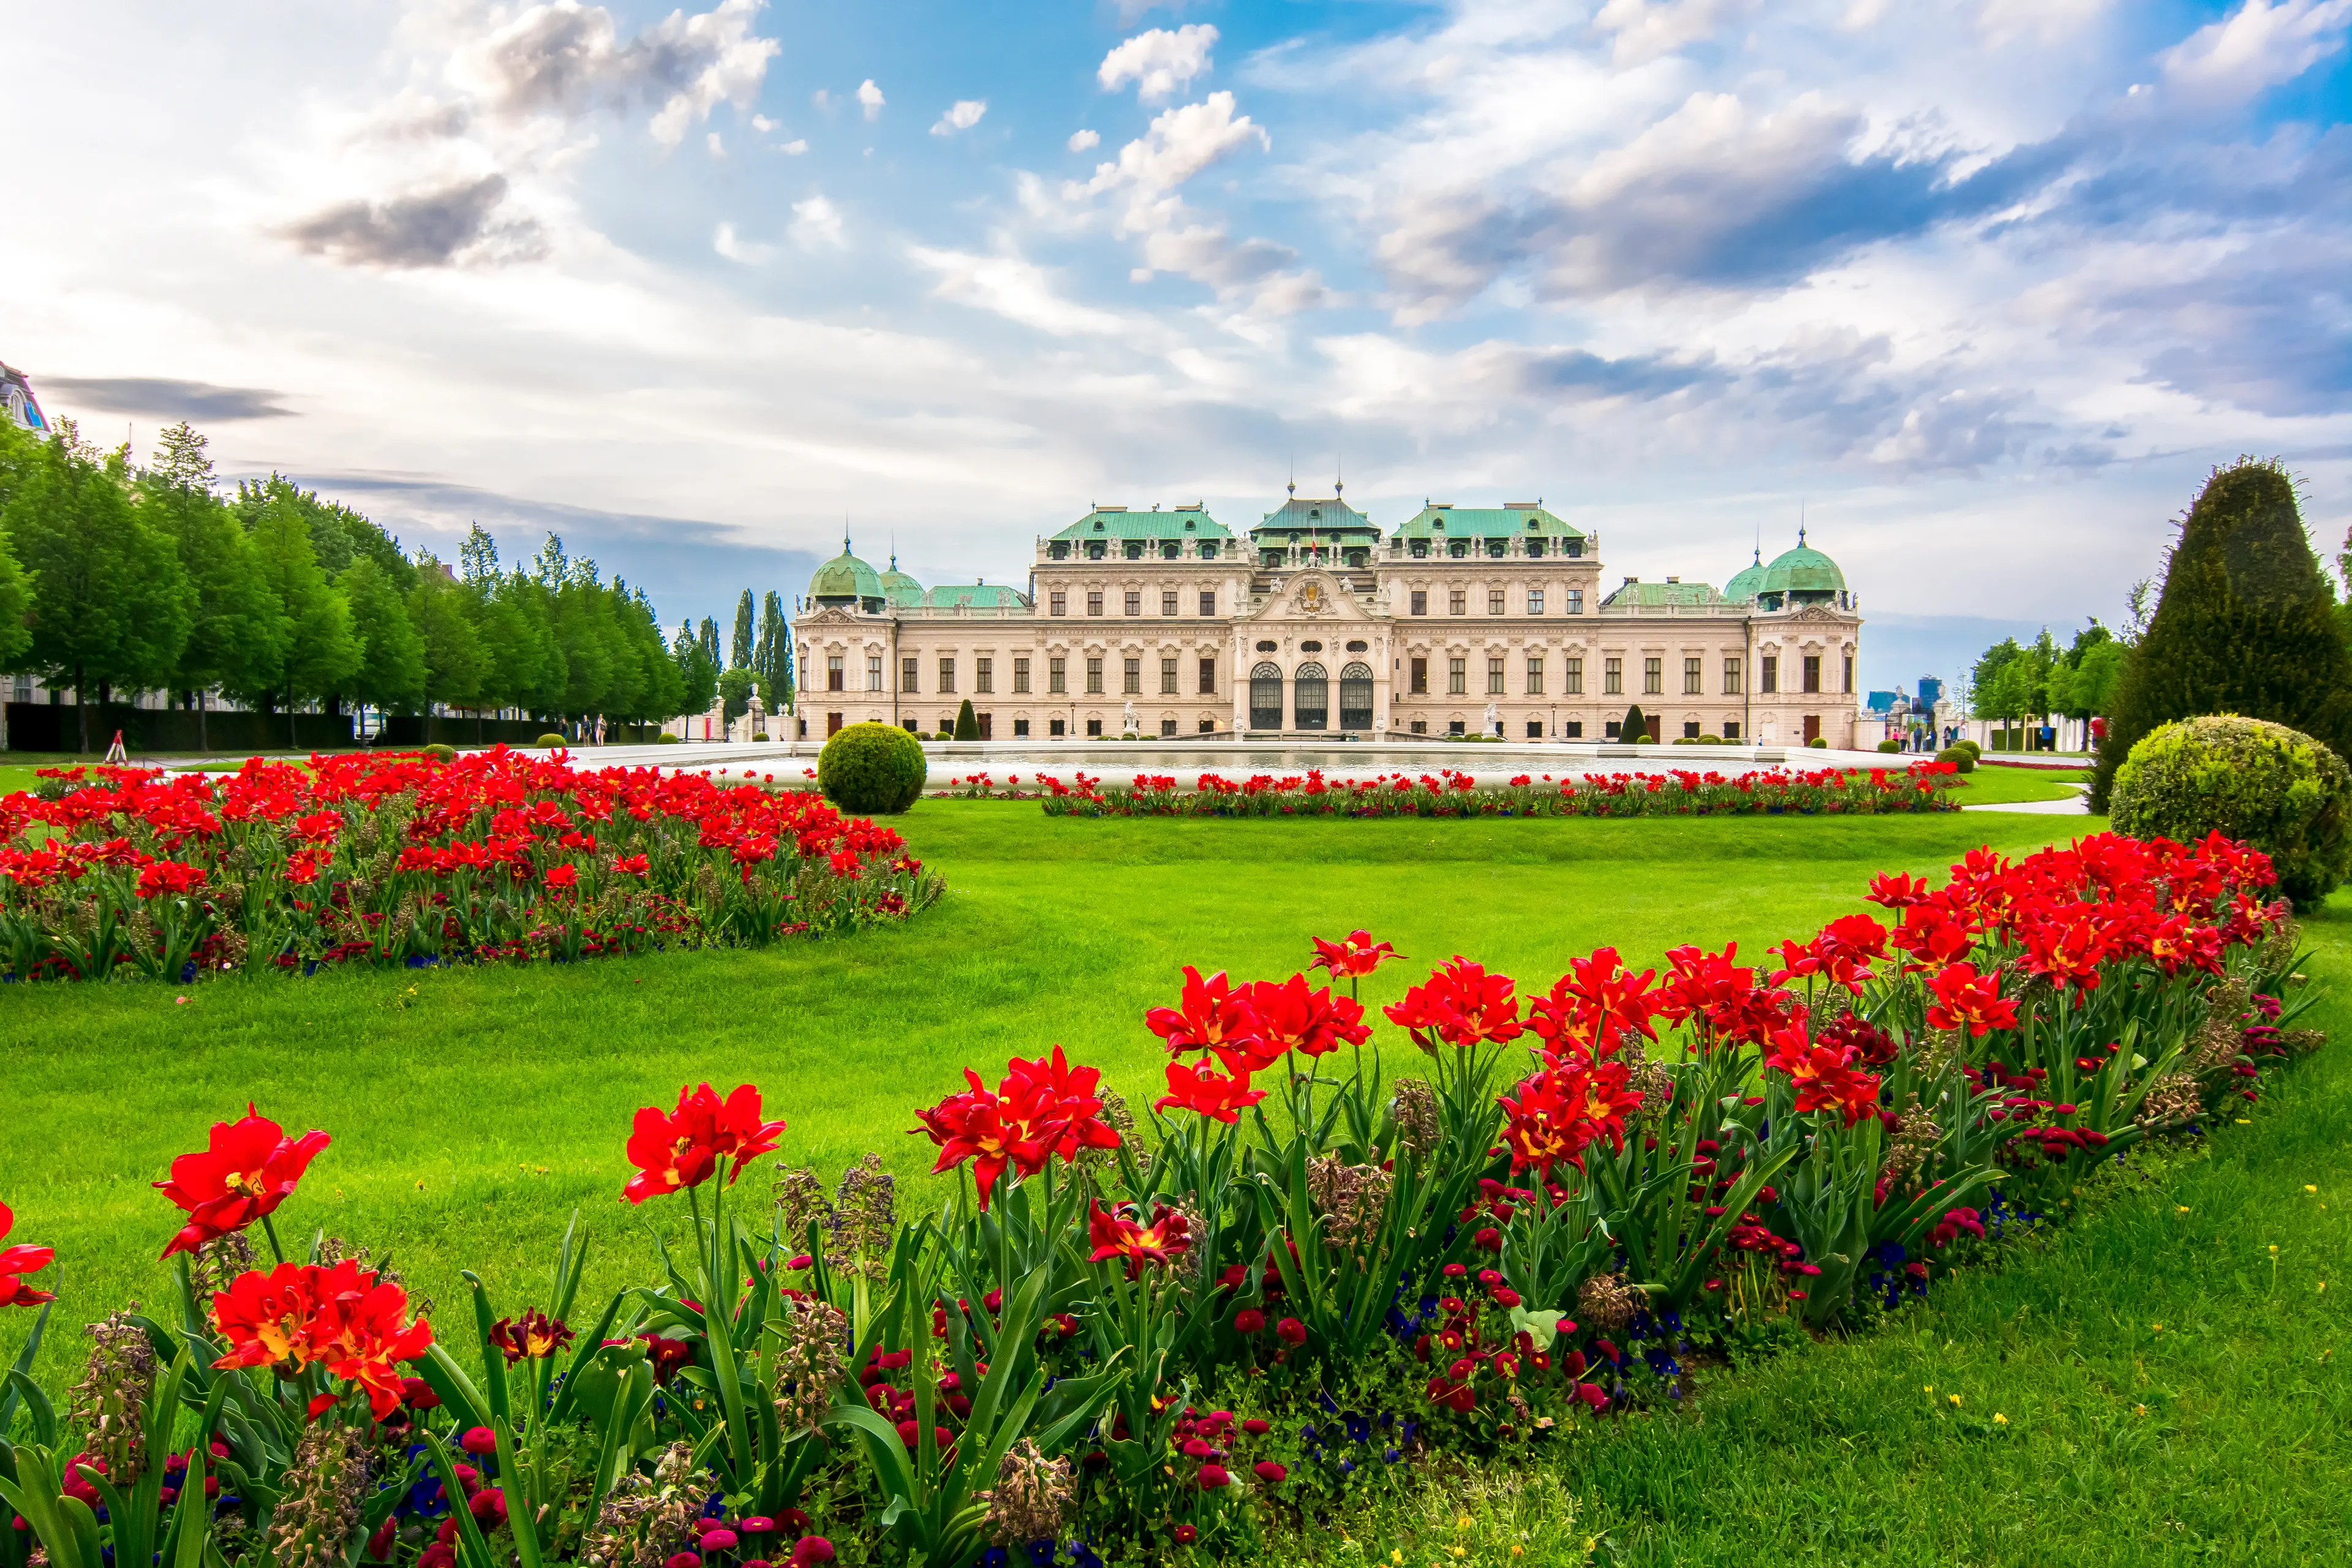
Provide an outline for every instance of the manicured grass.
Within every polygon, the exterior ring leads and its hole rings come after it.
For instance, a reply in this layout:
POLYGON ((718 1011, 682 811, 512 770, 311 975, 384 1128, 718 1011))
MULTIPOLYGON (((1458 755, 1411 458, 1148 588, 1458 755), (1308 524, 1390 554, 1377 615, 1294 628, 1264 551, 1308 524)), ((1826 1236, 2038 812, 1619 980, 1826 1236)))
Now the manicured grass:
MULTIPOLYGON (((938 1193, 908 1110, 955 1086, 957 1070, 1063 1042, 1134 1100, 1151 1093, 1158 1052, 1139 1015, 1172 994, 1181 963, 1283 975, 1307 957, 1306 937, 1366 925, 1412 956, 1367 985, 1380 1002, 1457 950, 1542 987, 1572 954, 1612 942, 1642 965, 1681 941, 1762 946, 1851 908, 1877 869, 1936 870, 1979 842, 2014 853, 2104 823, 2009 816, 1494 822, 1052 821, 1029 804, 923 802, 900 825, 919 853, 950 877, 950 899, 911 926, 835 946, 504 969, 155 986, 31 987, 0 993, 13 1134, 0 1148, 0 1192, 18 1211, 17 1240, 56 1243, 65 1299, 38 1375, 61 1390, 83 1352, 79 1324, 127 1297, 157 1300, 172 1211, 144 1185, 249 1095, 291 1127, 325 1126, 338 1138, 282 1216, 289 1243, 320 1226, 384 1250, 453 1325, 462 1317, 458 1268, 479 1270, 506 1310, 534 1300, 566 1215, 581 1207, 596 1236, 590 1293, 653 1276, 645 1226, 674 1216, 617 1203, 627 1113, 692 1079, 756 1080, 792 1125, 784 1152, 830 1173, 865 1148, 881 1150, 911 1202, 938 1193)), ((1492 1500, 1507 1470, 1459 1483, 1473 1563, 1573 1562, 1590 1531, 1601 1563, 2071 1563, 2341 1560, 2352 1397, 2339 1371, 2352 1257, 2352 1007, 2335 998, 2313 1019, 2338 1039, 2220 1138, 2083 1198, 2084 1218, 1864 1334, 1704 1378, 1693 1406, 1582 1426, 1553 1458, 1518 1468, 1528 1503, 1492 1500), (1507 1555, 1507 1514, 1537 1528, 1526 1557, 1507 1555)), ((1452 1561, 1444 1505, 1418 1492, 1301 1541, 1281 1543, 1286 1562, 1452 1561)), ((2352 973, 2352 900, 2310 923, 2321 981, 2352 973)), ((0 1321, 0 1354, 14 1353, 31 1314, 0 1321)))
POLYGON ((2076 785, 2088 780, 2088 771, 2077 770, 2043 772, 1979 766, 1975 772, 1958 778, 1953 794, 1964 805, 2065 799, 2080 793, 2076 785))

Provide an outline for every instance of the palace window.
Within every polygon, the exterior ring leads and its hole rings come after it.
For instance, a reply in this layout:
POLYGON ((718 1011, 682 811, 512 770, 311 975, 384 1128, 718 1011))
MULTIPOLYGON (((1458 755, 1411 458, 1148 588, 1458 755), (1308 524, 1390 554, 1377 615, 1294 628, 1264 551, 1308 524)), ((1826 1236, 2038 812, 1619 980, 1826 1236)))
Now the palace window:
POLYGON ((1724 662, 1724 679, 1723 692, 1727 695, 1740 694, 1742 676, 1741 660, 1737 658, 1727 658, 1724 662))
POLYGON ((1573 695, 1581 695, 1583 691, 1582 657, 1579 656, 1568 656, 1564 661, 1563 694, 1573 695))
POLYGON ((1123 552, 1125 558, 1130 560, 1140 560, 1143 555, 1143 543, 1139 541, 1125 542, 1123 552))
POLYGON ((1724 727, 1724 736, 1727 741, 1738 741, 1741 737, 1740 723, 1737 721, 1726 721, 1724 727))
POLYGON ((1103 733, 1103 721, 1099 718, 1091 718, 1087 721, 1087 737, 1092 739, 1099 739, 1103 733))
POLYGON ((1091 616, 1100 616, 1103 612, 1103 593, 1099 590, 1088 590, 1087 596, 1087 614, 1091 616))
POLYGON ((1368 731, 1371 728, 1373 701, 1373 675, 1370 665, 1360 662, 1350 662, 1340 671, 1340 727, 1343 731, 1368 731))
POLYGON ((1172 695, 1178 693, 1178 659, 1171 656, 1164 656, 1160 661, 1160 694, 1172 695))
POLYGON ((1025 718, 1015 718, 1013 722, 1013 736, 1017 739, 1030 738, 1030 721, 1025 718))
POLYGON ((1107 546, 1104 541, 1088 541, 1086 546, 1086 558, 1091 560, 1101 560, 1105 558, 1107 546))
POLYGON ((1086 661, 1086 693, 1090 694, 1101 694, 1103 690, 1103 658, 1099 656, 1087 656, 1086 661))
POLYGON ((1604 658, 1603 695, 1622 695, 1623 690, 1622 658, 1619 657, 1604 658))
POLYGON ((1698 721, 1685 721, 1683 727, 1683 738, 1693 740, 1697 739, 1700 733, 1701 727, 1698 721))
POLYGON ((1249 690, 1249 724, 1252 729, 1263 731, 1280 730, 1283 723, 1283 678, 1279 667, 1270 662, 1257 664, 1252 670, 1249 690))
POLYGON ((1568 721, 1563 722, 1562 732, 1562 739, 1582 739, 1582 721, 1568 721))
POLYGON ((1031 690, 1031 662, 1029 658, 1016 656, 1013 660, 1013 690, 1015 694, 1029 694, 1031 690))
POLYGON ((1583 552, 1583 541, 1580 538, 1571 538, 1566 542, 1566 552, 1570 558, 1580 558, 1583 552))
POLYGON ((1849 653, 1843 657, 1843 691, 1850 694, 1853 689, 1854 656, 1849 653))
POLYGON ((1128 590, 1124 595, 1124 614, 1129 616, 1139 616, 1141 613, 1141 593, 1138 590, 1128 590))
POLYGON ((1470 545, 1466 540, 1454 540, 1449 542, 1448 555, 1454 559, 1466 558, 1470 545))
POLYGON ((1425 590, 1412 590, 1410 596, 1410 615, 1422 617, 1427 614, 1428 595, 1425 590))
POLYGON ((1458 695, 1466 693, 1466 657, 1449 657, 1449 694, 1458 695))
POLYGON ((1426 695, 1428 691, 1428 661, 1426 658, 1415 657, 1410 660, 1409 693, 1412 695, 1426 695))
POLYGON ((1213 590, 1204 590, 1199 594, 1199 614, 1204 617, 1215 616, 1216 612, 1216 596, 1213 590))
POLYGON ((1049 557, 1054 560, 1067 559, 1069 547, 1067 542, 1055 541, 1049 546, 1049 557))
POLYGON ((919 659, 914 657, 904 657, 901 661, 900 691, 911 693, 919 690, 919 659))
POLYGON ((974 691, 978 694, 992 694, 992 658, 980 655, 975 660, 974 691))
POLYGON ((1544 614, 1545 593, 1541 588, 1528 590, 1527 614, 1538 616, 1544 614))
POLYGON ((1176 542, 1170 542, 1163 544, 1160 549, 1161 559, 1171 561, 1180 559, 1181 555, 1181 544, 1176 542))
POLYGON ((1486 661, 1486 690, 1489 695, 1507 695, 1505 668, 1506 661, 1503 657, 1489 657, 1486 661))
POLYGON ((1821 657, 1817 655, 1807 655, 1802 657, 1802 691, 1809 694, 1821 692, 1821 657))
POLYGON ((877 653, 868 655, 866 660, 866 689, 870 692, 879 692, 884 689, 883 668, 883 656, 877 653))
POLYGON ((1060 656, 1053 656, 1049 658, 1048 682, 1048 694, 1066 694, 1067 690, 1066 684, 1066 658, 1060 656))
POLYGON ((1759 690, 1763 693, 1770 694, 1778 692, 1778 656, 1767 655, 1761 658, 1759 690))
POLYGON ((1449 612, 1451 616, 1459 616, 1466 615, 1466 591, 1462 589, 1454 589, 1449 591, 1449 612))
POLYGON ((1054 718, 1049 721, 1049 737, 1057 739, 1066 737, 1066 721, 1060 718, 1054 718))
POLYGON ((1580 616, 1583 612, 1583 592, 1580 589, 1570 589, 1566 592, 1567 606, 1567 613, 1573 616, 1580 616))
POLYGON ((1140 679, 1141 658, 1129 656, 1123 658, 1123 693, 1129 695, 1141 694, 1140 679))
POLYGON ((1160 615, 1167 617, 1175 617, 1179 613, 1179 592, 1172 590, 1162 590, 1160 615))
POLYGON ((1684 694, 1688 695, 1701 694, 1703 690, 1703 661, 1700 658, 1691 657, 1684 659, 1684 694))
POLYGON ((1530 536, 1526 541, 1526 554, 1532 559, 1540 559, 1545 553, 1545 542, 1540 536, 1530 536))
POLYGON ((1545 672, 1545 658, 1539 655, 1528 657, 1526 669, 1526 695, 1536 696, 1544 694, 1545 672))
POLYGON ((1544 734, 1544 727, 1542 720, 1529 720, 1527 724, 1527 737, 1530 740, 1541 740, 1544 734))
POLYGON ((1320 730, 1328 728, 1328 679, 1326 668, 1318 662, 1308 662, 1298 667, 1294 683, 1294 721, 1297 728, 1320 730))
POLYGON ((826 689, 835 691, 845 690, 845 658, 841 655, 828 655, 827 659, 827 679, 826 689))
POLYGON ((1198 690, 1201 695, 1214 695, 1217 689, 1216 680, 1217 660, 1213 658, 1202 658, 1198 660, 1198 690))
POLYGON ((1498 588, 1489 588, 1487 595, 1487 612, 1490 616, 1500 616, 1506 613, 1506 590, 1498 588))
POLYGON ((1662 694, 1662 659, 1658 658, 1645 658, 1643 664, 1643 695, 1662 694))
POLYGON ((1049 594, 1049 614, 1054 616, 1062 616, 1067 614, 1067 604, 1066 592, 1055 589, 1049 594))
POLYGON ((942 693, 952 693, 955 689, 955 660, 951 658, 944 657, 939 659, 939 684, 937 689, 942 693))
POLYGON ((1428 732, 1426 721, 1419 720, 1411 721, 1410 730, 1412 733, 1418 735, 1424 735, 1428 732))
POLYGON ((1416 539, 1409 542, 1409 553, 1412 558, 1418 559, 1427 558, 1428 552, 1428 543, 1427 540, 1416 539))
POLYGON ((1502 558, 1506 552, 1507 540, 1497 537, 1486 540, 1486 554, 1491 558, 1502 558))

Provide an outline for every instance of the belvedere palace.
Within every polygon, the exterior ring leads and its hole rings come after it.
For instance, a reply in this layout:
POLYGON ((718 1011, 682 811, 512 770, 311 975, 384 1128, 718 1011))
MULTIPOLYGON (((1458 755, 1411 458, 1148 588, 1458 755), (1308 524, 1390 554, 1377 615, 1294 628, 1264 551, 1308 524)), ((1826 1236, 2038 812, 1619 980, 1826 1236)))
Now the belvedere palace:
POLYGON ((1654 740, 1708 735, 1759 743, 1853 742, 1859 612, 1837 564, 1802 542, 1766 564, 1759 555, 1720 588, 1677 577, 1604 585, 1599 540, 1531 501, 1481 508, 1433 503, 1386 531, 1342 500, 1297 496, 1239 536, 1196 504, 1145 510, 1104 504, 1036 543, 1026 588, 981 584, 924 587, 895 564, 879 573, 848 549, 817 569, 794 623, 803 723, 888 722, 929 733, 952 729, 961 701, 972 702, 984 740, 1229 735, 1377 739, 1491 733, 1525 741, 1617 741, 1629 707, 1639 704, 1654 740))

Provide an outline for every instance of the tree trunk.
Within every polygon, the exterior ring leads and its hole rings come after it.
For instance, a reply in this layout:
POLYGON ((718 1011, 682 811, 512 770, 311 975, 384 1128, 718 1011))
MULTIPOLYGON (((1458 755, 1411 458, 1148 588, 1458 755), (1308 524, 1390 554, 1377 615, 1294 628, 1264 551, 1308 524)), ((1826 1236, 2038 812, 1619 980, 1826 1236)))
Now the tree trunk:
POLYGON ((195 705, 198 717, 199 752, 208 752, 207 711, 206 692, 200 688, 195 694, 195 705))
POLYGON ((75 670, 75 687, 77 698, 78 740, 78 754, 87 754, 89 749, 88 721, 88 707, 85 689, 86 668, 78 664, 75 670))

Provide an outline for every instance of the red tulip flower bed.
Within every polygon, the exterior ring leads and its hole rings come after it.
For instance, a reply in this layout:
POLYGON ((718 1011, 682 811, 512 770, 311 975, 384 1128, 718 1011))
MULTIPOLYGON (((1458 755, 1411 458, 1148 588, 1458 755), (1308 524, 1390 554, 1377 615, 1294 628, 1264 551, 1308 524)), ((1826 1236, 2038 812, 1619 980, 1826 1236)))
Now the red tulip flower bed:
MULTIPOLYGON (((586 1239, 565 1236, 543 1300, 504 1313, 469 1274, 471 1306, 425 1322, 398 1280, 340 1241, 285 1258, 274 1220, 331 1142, 247 1114, 173 1163, 153 1231, 180 1283, 172 1310, 106 1318, 78 1398, 107 1420, 68 1438, 45 1404, 0 1476, 0 1494, 25 1521, 0 1547, 21 1568, 37 1541, 53 1568, 205 1561, 261 1532, 303 1561, 463 1568, 569 1563, 720 1568, 828 1563, 851 1540, 867 1560, 945 1565, 1268 1559, 1267 1529, 1328 1529, 1338 1507, 1427 1467, 1505 1459, 1632 1407, 1668 1408, 1731 1346, 1751 1349, 1898 1308, 2147 1140, 2190 1139, 2319 1037, 2296 1026, 2297 932, 2264 857, 2215 837, 2195 847, 2103 835, 2014 862, 1977 851, 1938 883, 1881 876, 1856 912, 1749 961, 1686 945, 1637 973, 1604 947, 1538 990, 1454 956, 1373 1015, 1359 983, 1400 955, 1363 931, 1327 942, 1290 978, 1241 983, 1195 971, 1139 1024, 1166 1046, 1165 1092, 1139 1118, 1059 1047, 964 1083, 913 1117, 961 1190, 940 1210, 899 1217, 890 1179, 869 1154, 832 1190, 810 1169, 776 1163, 773 1194, 739 1179, 787 1139, 753 1087, 694 1086, 613 1129, 614 1198, 667 1216, 688 1237, 601 1308, 578 1300, 586 1239)), ((0 1249, 0 1305, 42 1306, 48 1247, 0 1249)))
POLYGON ((104 978, 128 972, 173 981, 216 970, 577 957, 703 943, 759 946, 796 936, 833 935, 908 915, 942 890, 890 829, 842 816, 820 797, 647 769, 573 770, 560 754, 547 759, 499 749, 443 761, 420 753, 314 757, 309 769, 255 759, 226 778, 125 768, 43 770, 44 790, 0 797, 0 972, 14 979, 104 978))
MULTIPOLYGON (((1015 780, 1002 798, 1042 798, 1047 815, 1076 816, 1215 816, 1466 817, 1732 816, 1826 813, 1871 814, 1958 810, 1948 788, 1958 773, 1953 764, 1928 760, 1897 770, 1766 770, 1734 774, 1680 768, 1658 773, 1583 774, 1559 779, 1518 774, 1501 786, 1481 786, 1466 773, 1390 774, 1368 781, 1332 781, 1317 769, 1299 775, 1255 775, 1238 783, 1214 773, 1201 773, 1188 792, 1171 775, 1139 774, 1131 784, 1106 786, 1080 773, 1069 786, 1050 775, 1034 774, 1034 790, 1023 794, 1015 780)), ((985 775, 953 792, 965 798, 998 798, 985 775)))

